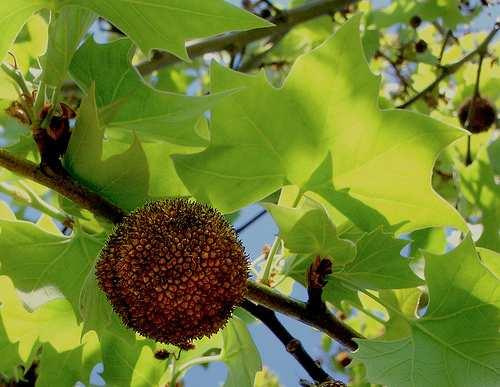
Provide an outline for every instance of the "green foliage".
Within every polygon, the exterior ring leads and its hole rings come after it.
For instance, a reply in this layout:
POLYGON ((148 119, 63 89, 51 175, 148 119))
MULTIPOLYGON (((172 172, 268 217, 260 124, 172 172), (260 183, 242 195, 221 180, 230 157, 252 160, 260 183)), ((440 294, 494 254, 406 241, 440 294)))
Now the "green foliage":
POLYGON ((244 322, 235 316, 228 324, 226 328, 222 331, 223 345, 221 355, 221 360, 225 362, 228 367, 229 371, 228 377, 224 385, 226 387, 234 387, 244 385, 253 386, 255 375, 261 368, 261 362, 259 353, 250 335, 244 322))
POLYGON ((106 2, 95 0, 16 0, 0 5, 0 14, 4 20, 9 20, 0 41, 0 57, 3 58, 8 48, 27 18, 35 12, 45 8, 49 8, 61 12, 68 6, 81 7, 92 11, 104 17, 128 34, 131 38, 144 53, 148 53, 152 48, 165 49, 184 59, 188 59, 184 44, 187 39, 211 35, 230 30, 242 30, 270 26, 266 22, 240 10, 226 3, 222 0, 186 0, 181 3, 175 0, 143 2, 137 4, 132 1, 111 0, 106 2), (179 28, 173 29, 168 27, 170 23, 175 23, 179 28))
POLYGON ((297 61, 282 88, 277 89, 271 86, 262 74, 250 77, 216 65, 212 66, 211 79, 214 91, 219 92, 230 87, 243 87, 242 91, 225 99, 213 109, 213 124, 211 142, 208 148, 199 154, 174 157, 179 174, 192 194, 198 199, 211 202, 223 210, 232 211, 265 197, 286 184, 294 184, 304 191, 315 191, 364 230, 372 229, 385 218, 389 224, 400 231, 433 226, 453 226, 463 229, 464 225, 458 213, 434 193, 429 182, 430 171, 437 154, 447 145, 465 133, 412 111, 380 110, 377 105, 378 79, 370 71, 365 61, 359 36, 359 17, 350 21, 320 47, 297 61), (354 111, 362 111, 363 115, 354 115, 354 111), (315 176, 314 184, 308 180, 315 176), (331 152, 332 161, 326 156, 331 152))
POLYGON ((104 126, 100 120, 95 99, 95 89, 92 85, 88 94, 82 101, 78 123, 72 134, 65 158, 65 165, 69 172, 99 193, 116 204, 128 209, 132 209, 142 204, 148 192, 149 176, 147 161, 143 150, 137 138, 135 138, 129 149, 122 153, 102 161, 104 134, 104 126), (127 170, 123 170, 123 165, 131 165, 127 170))
POLYGON ((362 360, 367 367, 369 380, 389 385, 403 386, 454 385, 467 385, 496 386, 500 372, 498 364, 498 347, 500 338, 498 334, 500 289, 497 277, 483 266, 475 250, 471 236, 467 237, 454 251, 442 256, 425 254, 426 264, 425 274, 429 291, 430 303, 423 317, 417 318, 415 314, 415 299, 411 308, 405 307, 398 302, 384 302, 384 306, 388 309, 392 319, 402 320, 405 324, 396 332, 391 331, 397 324, 392 324, 386 332, 392 336, 385 341, 383 337, 376 340, 359 340, 360 350, 354 354, 356 358, 362 360))
POLYGON ((461 168, 461 186, 462 192, 466 200, 477 207, 482 212, 482 222, 484 230, 480 238, 476 245, 496 251, 500 251, 500 187, 495 180, 495 175, 498 175, 498 170, 495 172, 495 162, 494 157, 498 157, 500 153, 500 140, 497 139, 490 144, 486 145, 479 151, 475 160, 470 166, 461 168))
MULTIPOLYGON (((256 279, 270 276, 273 289, 289 296, 297 286, 307 286, 307 272, 316 256, 330 258, 333 268, 321 295, 330 311, 364 336, 349 368, 340 367, 330 337, 322 347, 336 371, 348 378, 350 386, 497 386, 499 378, 500 258, 500 142, 495 124, 486 132, 470 135, 458 125, 457 111, 475 92, 498 107, 500 100, 498 69, 498 41, 490 41, 479 73, 477 47, 488 34, 479 2, 397 0, 382 8, 364 0, 336 12, 318 17, 254 43, 217 46, 211 38, 206 44, 219 52, 189 60, 185 42, 222 33, 269 27, 271 23, 256 16, 266 6, 278 24, 284 15, 263 2, 251 13, 221 0, 0 0, 0 56, 7 71, 0 70, 0 145, 14 155, 38 162, 41 158, 30 131, 45 130, 57 142, 62 102, 76 110, 76 120, 67 121, 71 135, 62 162, 67 175, 56 179, 72 179, 129 212, 149 200, 187 195, 234 216, 243 207, 260 201, 280 228, 275 250, 250 259, 256 279), (180 61, 143 75, 134 66, 159 55, 155 50, 164 50, 180 61), (457 64, 435 87, 420 95, 442 72, 441 65, 457 64), (16 120, 23 109, 33 113, 31 124, 16 120), (109 20, 116 32, 100 30, 99 18, 109 20), (425 41, 426 51, 417 53, 418 41, 425 41), (43 119, 52 106, 55 119, 43 119), (394 108, 416 97, 404 110, 394 108), (475 33, 462 26, 472 23, 475 33)), ((221 332, 195 341, 189 351, 149 340, 124 327, 96 283, 94 264, 113 225, 25 176, 46 180, 38 172, 17 174, 0 167, 0 383, 22 380, 30 366, 37 364, 37 386, 93 385, 90 373, 99 362, 105 367, 102 376, 108 386, 174 386, 195 366, 221 362, 227 367, 226 387, 279 387, 281 381, 265 367, 247 326, 257 320, 239 308, 221 332), (154 356, 159 349, 169 353, 164 360, 154 356)), ((290 6, 315 6, 316 2, 292 0, 290 6)))
POLYGON ((59 15, 52 20, 49 27, 51 38, 48 44, 45 56, 41 58, 43 73, 43 80, 48 86, 59 87, 67 77, 67 73, 73 56, 82 38, 92 23, 95 19, 95 14, 88 10, 78 7, 64 7, 59 15))
POLYGON ((280 229, 280 236, 284 241, 287 248, 291 253, 304 254, 310 254, 331 257, 336 264, 346 263, 352 260, 356 254, 356 250, 354 245, 351 241, 338 238, 335 226, 322 209, 312 209, 308 211, 304 209, 293 209, 269 204, 267 207, 280 229))
POLYGON ((66 237, 62 235, 54 235, 29 222, 21 221, 0 220, 0 225, 2 240, 2 249, 0 253, 2 273, 7 274, 15 283, 17 287, 24 291, 31 292, 42 287, 51 285, 57 287, 71 304, 76 314, 81 310, 80 299, 81 290, 86 279, 92 269, 95 259, 103 243, 102 239, 86 234, 82 231, 71 237, 66 237), (30 259, 20 260, 18 257, 26 257, 30 259))
POLYGON ((161 140, 176 144, 188 146, 196 146, 205 145, 206 141, 197 134, 194 127, 203 112, 209 109, 221 96, 193 97, 156 90, 145 84, 140 76, 130 63, 133 45, 129 39, 121 39, 105 45, 98 45, 90 37, 79 49, 73 59, 71 67, 71 75, 84 91, 88 92, 93 82, 95 82, 96 103, 103 123, 108 127, 133 130, 149 139, 161 140))

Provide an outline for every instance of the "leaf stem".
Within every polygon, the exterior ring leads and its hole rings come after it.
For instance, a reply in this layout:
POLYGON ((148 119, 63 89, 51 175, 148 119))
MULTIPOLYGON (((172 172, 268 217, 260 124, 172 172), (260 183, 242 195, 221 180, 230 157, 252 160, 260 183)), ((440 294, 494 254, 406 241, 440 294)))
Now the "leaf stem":
POLYGON ((70 217, 66 214, 46 202, 32 189, 25 182, 19 181, 18 183, 27 193, 30 199, 30 203, 26 203, 32 207, 42 212, 59 221, 64 224, 72 221, 70 217))
POLYGON ((39 197, 30 187, 20 181, 19 183, 22 187, 22 189, 17 188, 6 183, 0 183, 0 192, 8 195, 18 202, 31 207, 63 223, 70 221, 70 217, 49 204, 39 197))
POLYGON ((31 95, 31 93, 22 74, 21 73, 18 69, 13 67, 10 65, 5 63, 1 63, 0 66, 7 76, 12 79, 19 88, 21 92, 20 94, 23 95, 27 95, 25 96, 31 95))
POLYGON ((219 355, 211 355, 209 356, 204 356, 195 358, 183 364, 177 370, 172 380, 174 383, 174 387, 177 380, 183 372, 191 367, 196 365, 200 365, 213 362, 222 361, 221 356, 219 355))
POLYGON ((172 378, 170 382, 170 387, 176 387, 177 381, 177 375, 178 375, 176 371, 176 360, 175 356, 171 356, 170 362, 172 369, 172 378))
POLYGON ((274 257, 278 249, 281 245, 281 239, 277 236, 276 236, 274 241, 268 254, 266 258, 266 264, 264 272, 260 282, 268 286, 270 286, 270 284, 269 279, 273 263, 274 257))

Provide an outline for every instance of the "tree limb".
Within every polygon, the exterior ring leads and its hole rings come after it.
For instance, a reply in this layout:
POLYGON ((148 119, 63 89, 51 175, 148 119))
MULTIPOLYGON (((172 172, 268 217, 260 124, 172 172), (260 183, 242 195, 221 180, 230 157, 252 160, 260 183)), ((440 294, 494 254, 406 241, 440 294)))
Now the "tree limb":
POLYGON ((248 281, 247 286, 247 299, 267 307, 275 311, 282 313, 313 327, 323 332, 352 351, 356 350, 358 347, 357 343, 352 339, 356 338, 362 338, 362 336, 338 320, 327 310, 311 313, 306 303, 297 300, 291 297, 287 297, 264 285, 259 284, 253 281, 248 281))
POLYGON ((278 319, 275 313, 270 309, 261 305, 257 305, 249 301, 245 300, 240 306, 257 318, 270 329, 275 336, 280 340, 287 350, 302 366, 310 376, 314 380, 320 383, 333 380, 310 355, 306 351, 299 340, 292 336, 289 332, 278 319))
POLYGON ((101 196, 80 184, 67 175, 48 175, 36 164, 30 161, 14 156, 4 149, 0 149, 0 165, 10 171, 41 184, 55 191, 79 205, 81 207, 90 211, 99 216, 109 220, 114 223, 119 222, 126 214, 126 212, 101 196))
MULTIPOLYGON (((275 20, 271 20, 277 25, 271 27, 238 32, 233 32, 191 42, 187 44, 187 51, 190 58, 195 58, 211 52, 217 52, 229 49, 239 48, 240 49, 250 43, 275 34, 285 33, 298 24, 311 20, 318 17, 338 11, 349 5, 357 2, 359 0, 319 0, 308 2, 302 6, 287 10, 281 11, 275 20)), ((156 70, 181 61, 178 57, 166 52, 158 52, 151 60, 141 63, 137 67, 138 71, 143 75, 149 74, 156 70)))
MULTIPOLYGON (((68 175, 47 175, 33 162, 14 156, 4 149, 0 149, 0 166, 17 174, 41 184, 55 191, 73 201, 80 206, 114 223, 120 222, 127 213, 123 210, 101 196, 75 181, 68 175)), ((247 298, 251 300, 294 318, 324 332, 350 349, 355 350, 358 346, 352 339, 361 336, 339 321, 330 313, 326 310, 321 313, 312 315, 306 304, 283 295, 265 286, 257 284, 252 281, 247 281, 247 288, 248 292, 247 298)))

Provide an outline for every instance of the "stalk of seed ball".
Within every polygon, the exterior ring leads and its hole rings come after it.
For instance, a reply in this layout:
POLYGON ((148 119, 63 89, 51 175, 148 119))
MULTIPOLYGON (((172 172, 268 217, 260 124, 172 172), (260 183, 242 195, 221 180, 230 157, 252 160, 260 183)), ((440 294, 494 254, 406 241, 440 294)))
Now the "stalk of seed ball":
POLYGON ((114 230, 101 252, 95 269, 99 286, 106 294, 115 311, 119 314, 124 324, 142 335, 162 343, 168 343, 187 348, 193 340, 216 333, 226 324, 234 309, 245 297, 248 274, 248 260, 243 247, 231 225, 221 214, 211 207, 184 199, 174 199, 150 203, 128 215, 114 230))

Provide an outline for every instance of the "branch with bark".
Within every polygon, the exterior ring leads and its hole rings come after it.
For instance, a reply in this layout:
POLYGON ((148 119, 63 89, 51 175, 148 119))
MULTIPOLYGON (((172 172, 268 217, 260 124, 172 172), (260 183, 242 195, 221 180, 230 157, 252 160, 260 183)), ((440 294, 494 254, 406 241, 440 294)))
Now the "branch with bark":
MULTIPOLYGON (((288 10, 283 10, 277 14, 275 18, 270 21, 276 25, 271 27, 238 32, 233 32, 205 39, 193 41, 187 44, 187 51, 190 58, 193 59, 212 52, 218 52, 226 50, 237 51, 250 43, 275 35, 284 34, 297 25, 319 17, 340 11, 348 6, 357 2, 359 0, 318 0, 305 3, 304 5, 288 10)), ((178 57, 166 52, 157 52, 150 60, 139 64, 136 69, 143 75, 147 75, 164 67, 181 61, 178 57)))
POLYGON ((240 306, 257 318, 268 327, 271 331, 283 344, 287 352, 291 354, 303 367, 314 381, 321 383, 333 380, 311 356, 306 351, 299 340, 292 336, 279 320, 273 310, 263 306, 254 304, 246 299, 240 306))
MULTIPOLYGON (((10 171, 41 184, 53 190, 76 203, 81 207, 92 212, 97 216, 104 218, 113 223, 119 223, 127 213, 123 210, 98 194, 76 181, 68 175, 47 175, 37 164, 13 155, 4 149, 0 149, 0 165, 10 171)), ((250 300, 287 315, 322 331, 351 350, 355 350, 357 346, 353 339, 361 336, 339 321, 329 312, 325 310, 317 314, 312 314, 305 303, 283 295, 266 286, 261 285, 249 280, 247 284, 247 298, 250 300)))

